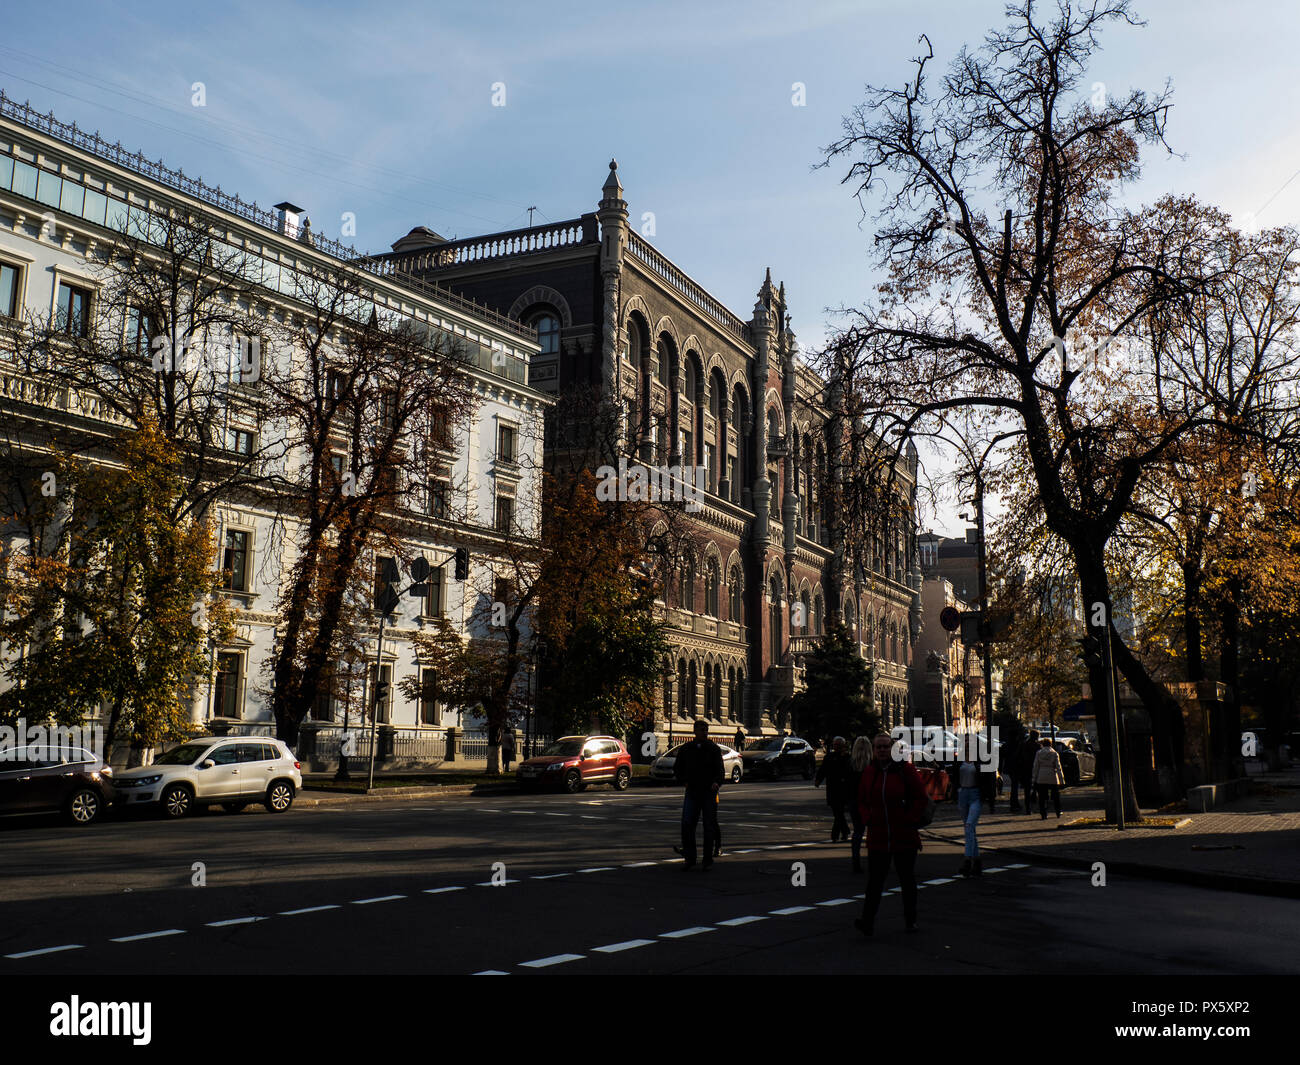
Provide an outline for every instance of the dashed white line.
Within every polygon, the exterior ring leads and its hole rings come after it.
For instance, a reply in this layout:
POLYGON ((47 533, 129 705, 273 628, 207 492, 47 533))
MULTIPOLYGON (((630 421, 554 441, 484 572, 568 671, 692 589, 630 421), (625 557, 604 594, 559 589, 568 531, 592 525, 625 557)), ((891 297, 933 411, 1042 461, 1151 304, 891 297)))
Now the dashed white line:
POLYGON ((615 953, 650 945, 654 942, 653 940, 641 939, 635 939, 618 943, 592 948, 594 952, 607 953, 615 953))
POLYGON ((1009 864, 1003 868, 1010 870, 1016 869, 1029 868, 1029 863, 1016 863, 1014 864, 1009 864))
POLYGON ((450 886, 427 889, 423 889, 423 893, 432 894, 438 894, 464 890, 463 886, 458 885, 456 886, 450 886))
POLYGON ((249 916, 218 921, 208 922, 206 927, 224 927, 228 926, 252 923, 266 919, 261 916, 249 916))
POLYGON ((84 945, 76 944, 68 944, 58 946, 33 950, 5 955, 6 958, 16 960, 53 953, 76 949, 84 949, 84 945))
POLYGON ((641 861, 639 862, 628 863, 623 867, 628 868, 648 867, 660 864, 656 861, 641 861))
POLYGON ((130 936, 112 938, 111 942, 124 943, 157 938, 180 934, 184 934, 184 930, 173 928, 154 932, 138 934, 130 936))
POLYGON ((570 872, 541 875, 534 875, 530 877, 530 879, 539 880, 546 880, 566 877, 574 874, 570 872))
POLYGON ((844 898, 842 897, 819 902, 815 905, 825 907, 830 907, 848 904, 852 903, 854 900, 850 898, 844 898))
POLYGON ((690 928, 680 929, 672 932, 661 934, 660 938, 679 939, 715 930, 712 926, 695 926, 690 928))
POLYGON ((476 886, 489 887, 497 887, 521 882, 517 879, 513 879, 507 878, 500 881, 491 881, 477 883, 476 886))
POLYGON ((718 921, 719 925, 730 927, 736 927, 768 919, 766 915, 762 916, 753 915, 718 921))
POLYGON ((585 956, 576 954, 561 954, 545 958, 537 959, 521 963, 521 966, 531 968, 542 968, 565 963, 575 960, 580 960, 585 956))
POLYGON ((323 905, 287 911, 280 911, 279 915, 288 916, 318 912, 340 908, 337 904, 323 905))
POLYGON ((507 972, 499 970, 484 970, 471 974, 476 976, 483 975, 509 975, 507 972))
POLYGON ((359 905, 365 905, 402 899, 407 897, 406 895, 398 894, 370 898, 359 900, 352 900, 352 904, 359 905))
POLYGON ((810 906, 794 906, 768 912, 773 915, 790 915, 798 913, 810 911, 814 908, 810 906))
POLYGON ((581 874, 587 874, 608 871, 613 871, 614 867, 593 867, 582 869, 576 871, 581 874))

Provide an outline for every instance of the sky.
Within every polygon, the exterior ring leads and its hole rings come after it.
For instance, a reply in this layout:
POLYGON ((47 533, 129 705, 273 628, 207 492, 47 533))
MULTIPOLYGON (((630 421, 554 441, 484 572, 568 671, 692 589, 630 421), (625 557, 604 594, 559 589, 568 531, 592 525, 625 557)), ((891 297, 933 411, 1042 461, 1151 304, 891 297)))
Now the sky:
MULTIPOLYGON (((766 268, 787 287, 796 332, 805 350, 816 349, 836 322, 836 310, 870 297, 872 229, 837 166, 816 168, 867 85, 901 86, 922 33, 929 34, 939 66, 1004 22, 1002 0, 894 3, 866 0, 622 3, 512 2, 434 3, 80 3, 68 0, 55 23, 37 5, 14 5, 0 41, 0 86, 9 95, 266 207, 287 199, 305 208, 315 231, 376 253, 419 224, 452 238, 510 228, 559 220, 595 210, 610 158, 616 156, 633 226, 741 317, 748 319, 766 268), (355 216, 355 235, 342 233, 347 214, 355 216)), ((1168 135, 1177 157, 1150 155, 1134 197, 1147 202, 1167 192, 1193 194, 1228 211, 1244 226, 1300 223, 1300 89, 1292 53, 1300 35, 1300 6, 1254 0, 1141 0, 1134 7, 1147 26, 1109 28, 1090 76, 1113 93, 1173 85, 1168 135)), ((922 523, 957 534, 956 503, 922 523)))

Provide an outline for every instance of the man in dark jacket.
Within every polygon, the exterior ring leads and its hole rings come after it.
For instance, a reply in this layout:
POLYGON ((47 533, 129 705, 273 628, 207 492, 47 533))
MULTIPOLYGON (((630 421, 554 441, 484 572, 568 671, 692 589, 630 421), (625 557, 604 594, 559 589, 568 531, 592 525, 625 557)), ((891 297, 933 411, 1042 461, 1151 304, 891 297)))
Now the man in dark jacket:
POLYGON ((1030 730, 1027 736, 1022 742, 1016 753, 1013 771, 1016 778, 1024 789, 1025 801, 1025 812, 1030 815, 1033 810, 1033 792, 1032 771, 1033 761, 1039 747, 1039 734, 1037 730, 1030 730))
POLYGON ((850 778, 854 775, 845 739, 837 735, 833 740, 831 749, 820 764, 815 779, 815 786, 826 783, 826 802, 831 808, 833 819, 831 842, 849 839, 849 828, 845 814, 847 802, 856 801, 856 795, 850 791, 850 778))
POLYGON ((694 740, 684 745, 676 757, 674 771, 675 779, 686 787, 681 821, 682 835, 681 852, 688 870, 696 864, 696 825, 702 813, 704 821, 704 854, 702 867, 707 870, 711 865, 718 833, 717 814, 717 796, 725 777, 723 757, 720 747, 708 738, 709 727, 706 721, 696 720, 694 724, 694 740))

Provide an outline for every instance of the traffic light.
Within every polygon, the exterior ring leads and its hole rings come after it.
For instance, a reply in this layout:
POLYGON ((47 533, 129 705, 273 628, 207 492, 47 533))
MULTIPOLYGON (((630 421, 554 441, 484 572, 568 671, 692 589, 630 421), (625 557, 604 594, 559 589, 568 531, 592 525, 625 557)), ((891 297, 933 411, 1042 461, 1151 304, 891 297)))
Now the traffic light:
POLYGON ((1104 668, 1104 662, 1100 640, 1095 635, 1087 635, 1076 640, 1080 645, 1079 655, 1087 666, 1091 668, 1104 668))
POLYGON ((385 558, 381 566, 380 579, 380 586, 377 590, 376 607, 382 614, 387 615, 395 611, 400 602, 400 592, 398 588, 401 579, 400 572, 396 559, 392 558, 385 558))
POLYGON ((428 586, 426 582, 431 570, 431 565, 424 556, 417 556, 411 565, 411 574, 415 582, 408 590, 408 595, 414 598, 421 599, 428 595, 428 586))
POLYGON ((455 569, 454 574, 457 581, 464 581, 468 578, 470 558, 468 549, 464 547, 457 547, 455 555, 455 569))
POLYGON ((390 681, 378 680, 374 686, 375 705, 378 707, 384 703, 387 697, 390 685, 390 681))

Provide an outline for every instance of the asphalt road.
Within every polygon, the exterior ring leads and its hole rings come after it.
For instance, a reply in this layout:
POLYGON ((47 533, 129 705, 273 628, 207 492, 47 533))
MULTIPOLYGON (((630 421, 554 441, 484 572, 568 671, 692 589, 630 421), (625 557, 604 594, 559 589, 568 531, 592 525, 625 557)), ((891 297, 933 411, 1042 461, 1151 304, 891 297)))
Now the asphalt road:
POLYGON ((621 794, 597 787, 578 795, 509 796, 298 807, 279 817, 257 808, 233 816, 217 810, 179 822, 133 817, 74 831, 53 820, 9 819, 0 825, 0 975, 175 973, 245 974, 422 973, 976 974, 1051 973, 1234 974, 1297 972, 1294 948, 1300 923, 1295 902, 1111 876, 1105 887, 1092 887, 1089 876, 986 855, 982 880, 952 880, 961 852, 950 844, 927 840, 919 860, 921 932, 905 936, 897 891, 886 897, 871 941, 852 928, 864 882, 850 871, 847 845, 831 845, 823 794, 802 781, 726 787, 720 808, 725 854, 710 871, 686 871, 670 850, 677 841, 680 791, 636 788, 621 794))

